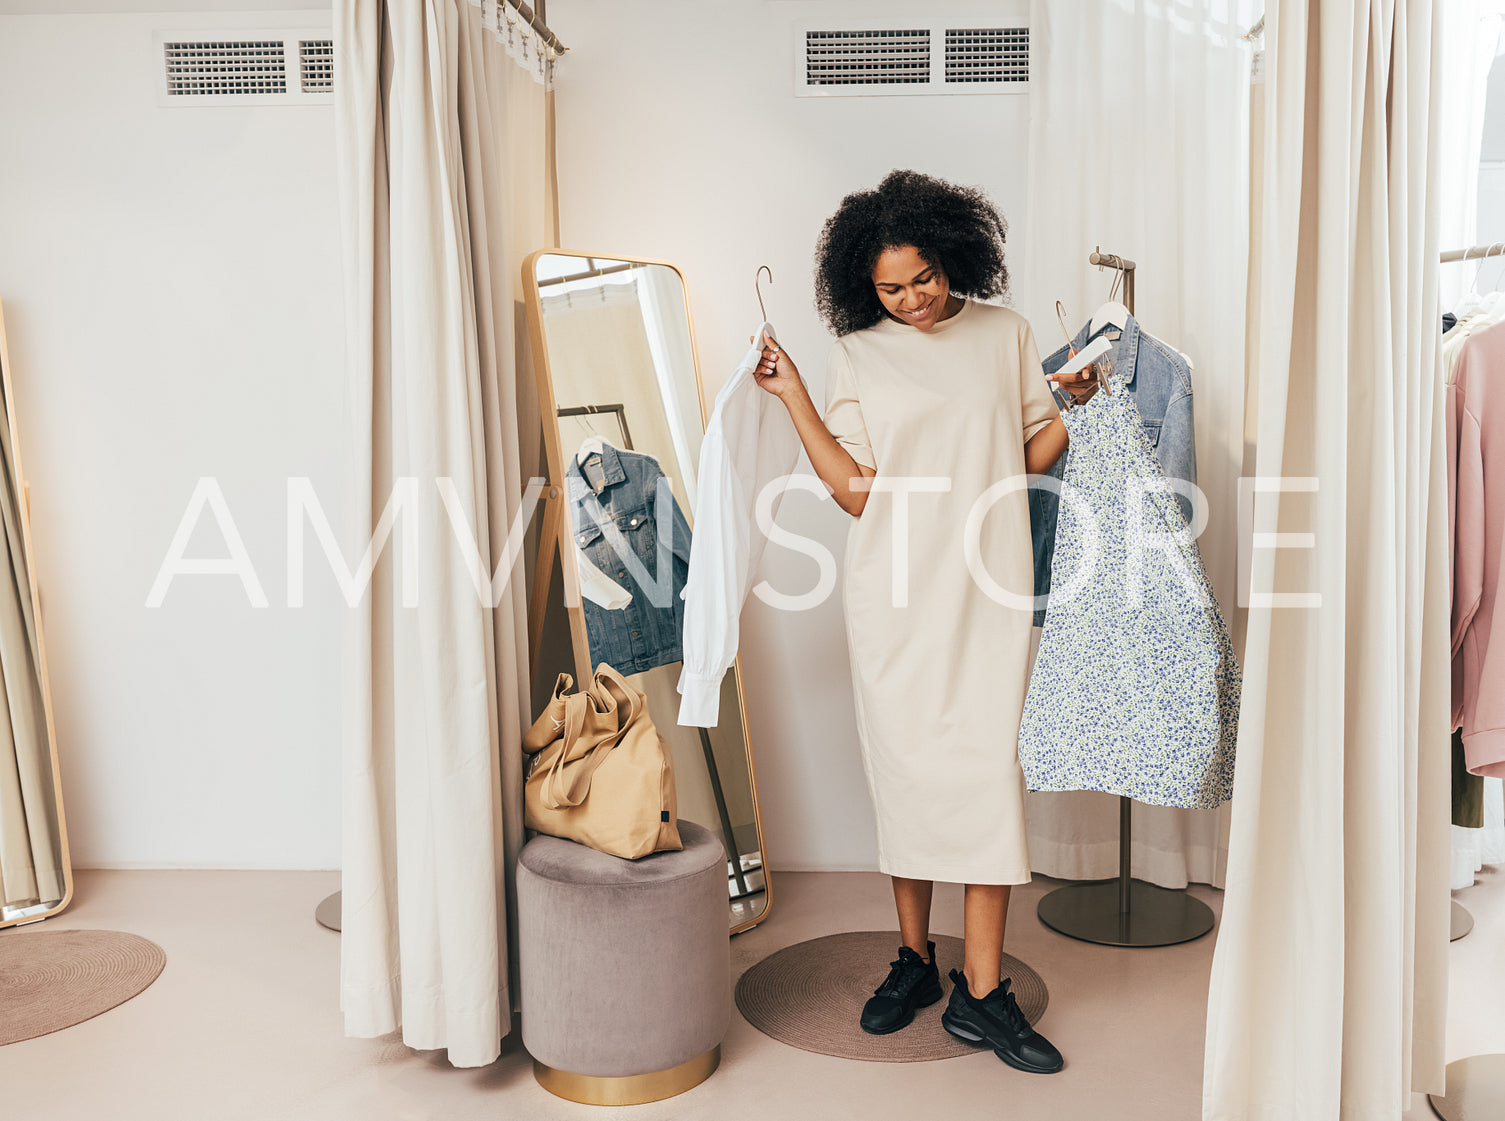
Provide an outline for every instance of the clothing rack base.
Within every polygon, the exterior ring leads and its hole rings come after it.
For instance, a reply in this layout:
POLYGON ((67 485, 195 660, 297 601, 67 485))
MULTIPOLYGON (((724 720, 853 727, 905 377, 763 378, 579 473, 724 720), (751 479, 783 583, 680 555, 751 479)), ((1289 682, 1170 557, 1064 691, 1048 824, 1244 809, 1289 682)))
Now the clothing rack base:
POLYGON ((1131 878, 1129 868, 1132 834, 1132 799, 1120 797, 1120 873, 1118 879, 1066 885, 1042 897, 1036 912, 1043 924, 1060 933, 1082 941, 1122 947, 1149 947, 1179 944, 1199 938, 1213 929, 1216 919, 1209 907, 1183 890, 1168 889, 1131 878))
POLYGON ((1471 913, 1454 899, 1451 904, 1450 933, 1450 941, 1456 941, 1468 935, 1474 929, 1474 919, 1471 913))
POLYGON ((324 899, 317 907, 315 913, 315 919, 320 925, 337 932, 342 931, 342 892, 337 891, 324 899))
MULTIPOLYGON (((1131 878, 1130 869, 1132 830, 1132 799, 1120 796, 1120 868, 1117 880, 1069 884, 1043 896, 1036 911, 1043 924, 1062 934, 1086 942, 1124 947, 1149 947, 1179 944, 1199 938, 1212 930, 1216 921, 1210 907, 1181 890, 1166 889, 1131 878)), ((1091 265, 1113 269, 1122 274, 1123 303, 1132 316, 1134 308, 1136 264, 1116 254, 1104 254, 1098 248, 1088 257, 1091 265)))
POLYGON ((1056 890, 1041 900, 1037 913, 1044 924, 1062 934, 1091 943, 1122 947, 1153 947, 1184 943, 1205 935, 1215 925, 1212 910, 1183 890, 1171 890, 1133 879, 1129 884, 1129 908, 1118 909, 1119 881, 1109 881, 1075 884, 1056 890))
POLYGON ((1446 1068, 1446 1095, 1427 1095, 1433 1110, 1444 1121, 1495 1121, 1505 1115, 1505 1054, 1486 1054, 1467 1057, 1450 1063, 1446 1068))

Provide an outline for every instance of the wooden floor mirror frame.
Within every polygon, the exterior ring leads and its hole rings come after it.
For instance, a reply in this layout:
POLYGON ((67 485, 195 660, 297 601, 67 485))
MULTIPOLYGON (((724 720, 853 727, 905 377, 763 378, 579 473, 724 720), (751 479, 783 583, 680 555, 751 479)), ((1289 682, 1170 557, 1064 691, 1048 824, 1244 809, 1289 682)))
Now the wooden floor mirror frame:
POLYGON ((0 929, 31 924, 60 913, 73 901, 74 881, 68 836, 45 645, 45 633, 31 536, 29 484, 25 481, 13 390, 12 366, 8 347, 3 305, 0 303, 0 377, 13 461, 13 474, 21 515, 20 519, 28 582, 37 634, 38 669, 59 838, 59 851, 64 881, 64 896, 46 911, 0 921, 0 929))
MULTIPOLYGON (((670 261, 611 253, 544 248, 531 253, 522 263, 521 279, 527 302, 527 316, 548 475, 544 489, 544 504, 529 612, 529 665, 537 672, 555 560, 557 556, 565 590, 571 591, 567 603, 577 688, 590 681, 593 673, 581 599, 579 578, 572 549, 562 548, 564 519, 567 511, 564 457, 557 425, 546 421, 556 416, 558 408, 543 329, 542 295, 536 280, 536 262, 543 256, 573 257, 669 268, 678 276, 683 294, 702 430, 709 424, 710 414, 701 368, 688 285, 681 269, 670 261)), ((749 776, 751 800, 763 881, 764 906, 757 916, 729 929, 735 935, 764 922, 771 910, 773 899, 753 747, 739 654, 732 662, 749 776)))

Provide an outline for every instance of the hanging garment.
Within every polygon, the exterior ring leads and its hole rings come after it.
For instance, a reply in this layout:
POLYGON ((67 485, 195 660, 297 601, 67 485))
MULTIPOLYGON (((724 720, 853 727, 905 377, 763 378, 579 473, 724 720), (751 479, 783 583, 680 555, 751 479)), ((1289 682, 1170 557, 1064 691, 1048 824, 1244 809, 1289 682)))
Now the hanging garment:
MULTIPOLYGON (((1197 479, 1191 368, 1182 354, 1147 333, 1130 314, 1116 339, 1113 333, 1120 328, 1105 324, 1095 332, 1090 332, 1091 323, 1083 326, 1068 349, 1065 345, 1044 359, 1041 366, 1048 375, 1063 368, 1073 350, 1079 351, 1095 338, 1106 337, 1115 343, 1111 356, 1115 375, 1121 378, 1139 414, 1141 426, 1165 477, 1196 485, 1197 479)), ((1038 598, 1049 595, 1059 499, 1055 489, 1030 488, 1031 531, 1034 551, 1035 591, 1038 598)), ((1176 492, 1175 499, 1185 523, 1191 524, 1192 512, 1190 496, 1176 492)), ((1071 454, 1069 448, 1049 473, 1059 484, 1071 454)), ((1034 625, 1042 625, 1048 608, 1036 609, 1034 625)))
MULTIPOLYGON (((718 394, 701 448, 695 511, 696 530, 685 594, 684 664, 677 687, 682 696, 678 724, 713 728, 718 723, 721 680, 737 654, 740 616, 767 540, 757 521, 758 498, 769 484, 794 471, 803 445, 780 399, 758 387, 753 374, 765 340, 776 337, 770 323, 761 324, 753 343, 718 394)), ((775 518, 782 494, 773 495, 767 519, 775 518)))
POLYGON ((1107 379, 1111 390, 1064 414, 1072 451, 1062 483, 1067 496, 1060 509, 1055 544, 1056 587, 1046 616, 1021 723, 1018 756, 1031 790, 1099 790, 1156 805, 1208 808, 1231 797, 1241 678, 1228 630, 1213 594, 1196 545, 1168 488, 1124 379, 1116 372, 1107 379))
POLYGON ((1500 596, 1500 579, 1505 560, 1505 379, 1505 324, 1497 324, 1469 336, 1458 351, 1447 396, 1448 463, 1451 485, 1449 507, 1453 557, 1452 650, 1452 711, 1454 727, 1461 728, 1468 772, 1488 777, 1505 777, 1505 599, 1500 596))
POLYGON ((619 610, 632 603, 632 595, 603 572, 577 547, 575 555, 577 572, 579 576, 582 598, 604 609, 619 610))
POLYGON ((1024 445, 1057 416, 1026 319, 1010 309, 968 300, 954 315, 925 330, 889 319, 837 339, 827 369, 825 425, 858 463, 877 470, 862 516, 851 519, 844 558, 842 593, 858 735, 876 821, 879 870, 892 876, 977 884, 1015 884, 1030 880, 1017 735, 1029 672, 1032 579, 1026 494, 1011 484, 1025 476, 1024 445))
POLYGON ((690 529, 655 458, 602 443, 600 449, 572 462, 565 474, 575 545, 594 567, 629 592, 631 599, 624 607, 614 610, 586 596, 583 606, 592 666, 607 662, 621 674, 639 673, 680 659, 684 612, 681 594, 686 582, 692 542, 690 529))

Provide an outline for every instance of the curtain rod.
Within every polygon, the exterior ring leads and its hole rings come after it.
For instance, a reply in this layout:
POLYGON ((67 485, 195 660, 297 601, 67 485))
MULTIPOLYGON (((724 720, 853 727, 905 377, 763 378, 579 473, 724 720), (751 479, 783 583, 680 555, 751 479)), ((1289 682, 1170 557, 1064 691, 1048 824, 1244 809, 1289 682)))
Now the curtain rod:
POLYGON ((522 0, 500 0, 503 4, 513 8, 543 40, 548 45, 560 53, 565 53, 569 49, 562 44, 557 37, 546 25, 542 11, 545 0, 538 0, 539 10, 535 10, 522 0))
POLYGON ((1441 253, 1440 258, 1440 263, 1448 263, 1471 259, 1480 259, 1505 252, 1505 242, 1499 242, 1491 244, 1475 246, 1465 249, 1452 250, 1441 253))

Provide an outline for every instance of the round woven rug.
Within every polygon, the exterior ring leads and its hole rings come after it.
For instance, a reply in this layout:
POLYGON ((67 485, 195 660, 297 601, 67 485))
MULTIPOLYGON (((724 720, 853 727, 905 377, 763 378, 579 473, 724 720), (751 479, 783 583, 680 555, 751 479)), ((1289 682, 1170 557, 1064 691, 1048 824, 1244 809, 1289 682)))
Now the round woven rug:
POLYGON ((153 942, 133 934, 106 930, 66 930, 32 932, 0 931, 0 1042, 0 1046, 55 1032, 93 1018, 142 992, 158 977, 167 962, 164 951, 153 942))
MULTIPOLYGON (((775 1039, 801 1049, 830 1056, 867 1061, 910 1062, 938 1060, 979 1053, 982 1049, 959 1041, 946 1032, 939 1021, 952 991, 948 970, 963 968, 963 940, 945 935, 932 935, 944 996, 938 1003, 918 1010, 912 1023, 897 1032, 879 1036, 867 1034, 858 1025, 862 1007, 885 976, 902 940, 896 930, 831 934, 781 949, 747 969, 736 984, 735 999, 740 1012, 756 1028, 775 1039)), ((1037 1023, 1047 1007, 1049 991, 1036 971, 1006 953, 1002 958, 1002 975, 1011 978, 1020 1008, 1032 1024, 1037 1023)))

